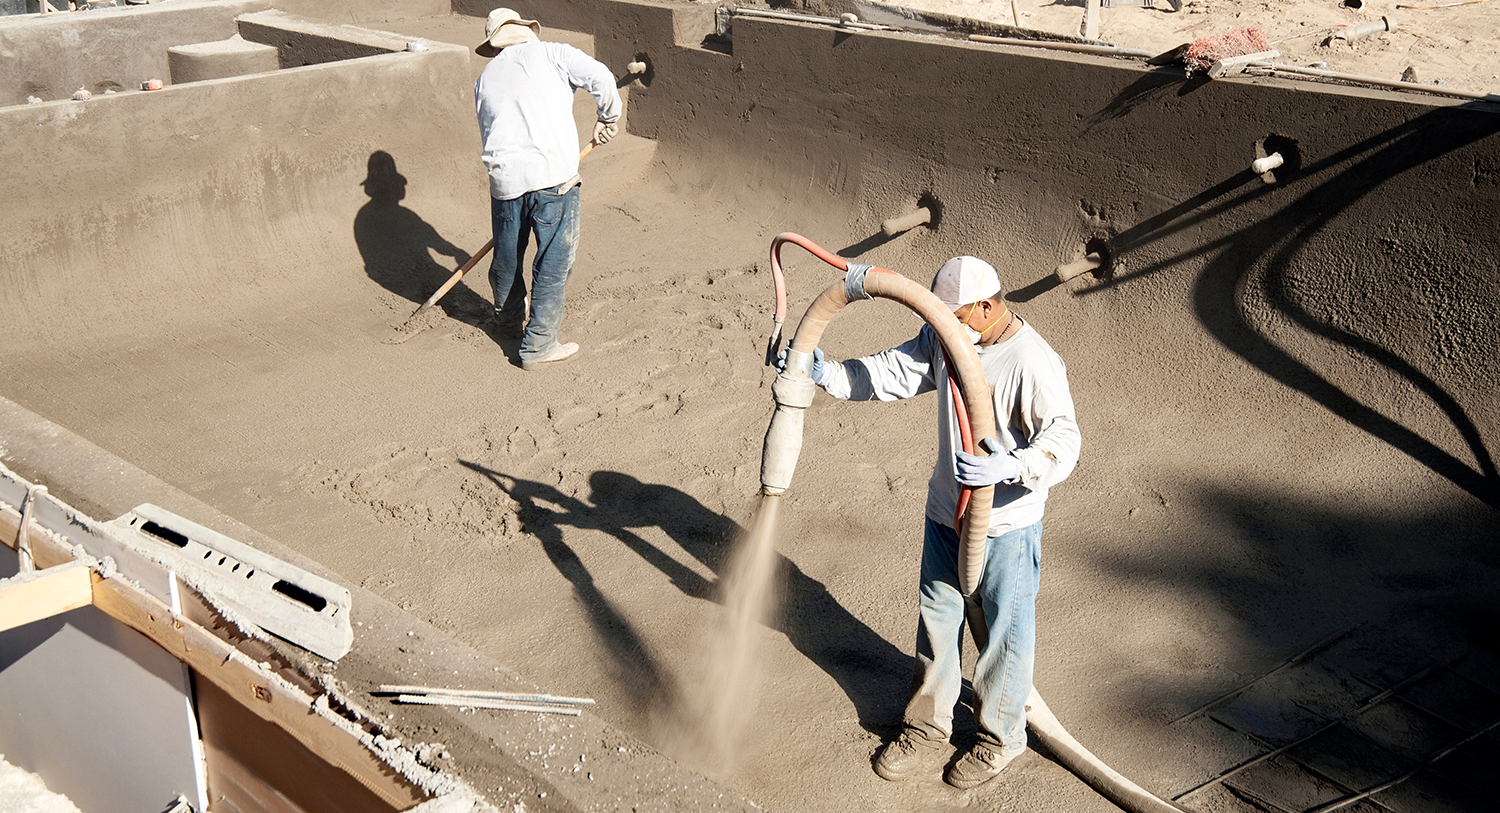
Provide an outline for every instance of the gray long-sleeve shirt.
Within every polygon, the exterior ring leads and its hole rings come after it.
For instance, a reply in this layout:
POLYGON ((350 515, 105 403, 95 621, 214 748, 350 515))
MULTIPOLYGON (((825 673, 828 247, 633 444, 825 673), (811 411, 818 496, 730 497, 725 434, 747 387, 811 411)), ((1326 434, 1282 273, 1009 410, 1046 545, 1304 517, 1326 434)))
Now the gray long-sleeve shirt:
POLYGON ((491 197, 505 201, 533 191, 555 187, 578 174, 578 135, 572 112, 574 90, 584 89, 596 99, 599 121, 614 122, 621 118, 622 106, 613 75, 606 66, 571 45, 549 42, 529 42, 508 46, 488 63, 475 84, 475 102, 483 146, 481 158, 489 173, 491 197))
MULTIPOLYGON (((993 392, 996 426, 994 432, 1002 452, 1012 453, 1020 462, 1021 474, 1016 481, 996 484, 989 531, 991 537, 1034 524, 1042 518, 1048 488, 1064 480, 1077 464, 1081 442, 1063 361, 1031 326, 1025 323, 1007 342, 976 348, 993 392)), ((939 448, 925 511, 927 517, 951 528, 961 486, 956 481, 955 453, 962 443, 941 344, 930 327, 924 326, 917 336, 899 346, 864 358, 833 364, 824 389, 834 397, 846 400, 897 400, 936 390, 939 397, 939 448)), ((974 442, 989 434, 976 426, 974 442)))

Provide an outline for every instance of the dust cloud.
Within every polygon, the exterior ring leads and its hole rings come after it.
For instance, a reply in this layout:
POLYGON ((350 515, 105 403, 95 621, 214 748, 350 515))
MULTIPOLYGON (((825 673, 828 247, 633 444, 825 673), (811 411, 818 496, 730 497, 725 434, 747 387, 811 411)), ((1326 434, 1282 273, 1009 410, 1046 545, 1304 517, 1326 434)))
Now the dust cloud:
POLYGON ((735 766, 742 734, 755 708, 761 673, 758 655, 761 632, 781 602, 775 533, 780 496, 764 495, 748 528, 735 542, 718 594, 721 611, 698 645, 692 666, 694 679, 687 682, 676 706, 659 715, 654 725, 662 749, 675 758, 710 774, 727 775, 735 766))

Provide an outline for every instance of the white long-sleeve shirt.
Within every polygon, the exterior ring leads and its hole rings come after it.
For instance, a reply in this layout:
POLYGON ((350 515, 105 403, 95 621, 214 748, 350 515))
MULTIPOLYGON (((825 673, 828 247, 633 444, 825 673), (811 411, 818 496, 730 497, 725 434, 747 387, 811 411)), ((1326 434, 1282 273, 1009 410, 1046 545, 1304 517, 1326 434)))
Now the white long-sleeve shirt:
POLYGON ((475 102, 483 146, 481 158, 489 173, 491 197, 507 201, 529 192, 550 188, 572 179, 578 172, 578 134, 572 113, 573 92, 582 88, 596 98, 599 121, 617 122, 623 107, 611 71, 604 65, 573 46, 550 42, 527 42, 505 47, 485 67, 475 84, 475 102))
MULTIPOLYGON (((1028 526, 1042 519, 1048 489, 1068 477, 1078 461, 1081 441, 1063 361, 1030 325, 1024 323, 1015 335, 1000 344, 976 348, 993 393, 997 440, 1002 450, 1020 460, 1021 475, 1015 482, 996 483, 989 532, 990 537, 1028 526)), ((960 490, 956 477, 955 453, 963 447, 940 342, 930 327, 924 326, 917 336, 895 348, 843 363, 833 362, 824 389, 833 397, 845 400, 897 400, 936 390, 940 399, 938 456, 929 484, 926 517, 951 528, 960 490)), ((988 434, 975 426, 975 444, 988 434)))

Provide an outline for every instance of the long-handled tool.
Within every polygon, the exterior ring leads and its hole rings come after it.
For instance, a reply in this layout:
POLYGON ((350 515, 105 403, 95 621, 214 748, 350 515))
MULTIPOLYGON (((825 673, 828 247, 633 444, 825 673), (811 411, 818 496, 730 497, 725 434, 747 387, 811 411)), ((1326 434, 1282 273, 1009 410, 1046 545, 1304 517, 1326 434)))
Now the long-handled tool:
MULTIPOLYGON (((412 315, 403 323, 402 328, 409 324, 428 308, 434 304, 455 286, 459 280, 492 250, 495 244, 492 237, 486 244, 454 273, 432 296, 416 309, 412 315)), ((591 141, 581 149, 579 156, 580 161, 594 149, 596 144, 591 141)))

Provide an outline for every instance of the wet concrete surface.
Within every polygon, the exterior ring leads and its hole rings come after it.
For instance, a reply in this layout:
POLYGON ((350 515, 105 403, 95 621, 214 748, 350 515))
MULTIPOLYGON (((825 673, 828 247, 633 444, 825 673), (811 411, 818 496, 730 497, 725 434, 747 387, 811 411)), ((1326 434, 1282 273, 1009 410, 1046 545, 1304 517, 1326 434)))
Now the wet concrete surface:
MULTIPOLYGON (((408 342, 395 329, 454 265, 489 236, 472 117, 447 123, 441 154, 477 153, 470 165, 391 150, 405 196, 316 210, 261 243, 241 236, 239 261, 202 277, 177 270, 212 249, 187 243, 160 276, 126 267, 133 310, 79 291, 39 299, 11 289, 2 395, 48 417, 417 618, 457 644, 554 693, 597 697, 597 716, 634 742, 694 765, 694 753, 674 752, 673 709, 694 680, 718 613, 713 586, 754 497, 772 373, 763 364, 772 297, 765 248, 786 228, 858 254, 869 216, 807 206, 800 190, 767 196, 744 166, 715 167, 629 134, 585 159, 583 239, 562 336, 584 350, 555 369, 521 371, 511 343, 478 328, 490 293, 482 273, 472 273, 408 342)), ((1067 360, 1085 442, 1085 461, 1048 502, 1036 685, 1071 733, 1122 773, 1169 797, 1309 732, 1307 715, 1327 720, 1434 663, 1481 687, 1445 715, 1469 730, 1483 726, 1494 681, 1497 536, 1494 509, 1475 495, 1493 491, 1490 409, 1457 397, 1479 428, 1468 434, 1414 384, 1282 319, 1257 323, 1289 354, 1392 416, 1392 433, 1234 348, 1239 335, 1215 328, 1219 283, 1164 275, 1046 287, 1016 306, 1067 360), (1261 677, 1318 640, 1352 627, 1354 633, 1272 680, 1261 677), (1188 720, 1177 719, 1245 684, 1263 687, 1188 720), (1477 475, 1457 478, 1439 457, 1477 475)), ((911 661, 921 510, 935 442, 930 399, 891 405, 845 404, 818 397, 795 483, 782 510, 786 611, 763 631, 761 687, 737 764, 713 779, 772 810, 1113 810, 1043 754, 1030 753, 993 784, 958 793, 933 776, 895 786, 869 770, 874 748, 896 732, 911 661)), ((1358 735, 1242 775, 1241 791, 1200 791, 1186 805, 1200 810, 1249 810, 1278 794, 1303 808, 1330 798, 1331 761, 1370 764, 1358 735)), ((914 335, 917 322, 888 303, 873 303, 834 324, 824 347, 836 359, 874 351, 914 335)), ((1392 810, 1484 809, 1494 790, 1457 768, 1381 795, 1392 810)), ((944 218, 982 254, 1012 260, 1002 276, 1019 293, 1050 269, 950 204, 944 218)), ((384 673, 437 682, 451 661, 399 649, 340 664, 339 676, 357 687, 384 673)), ((480 766, 484 736, 454 732, 451 718, 425 711, 402 714, 406 734, 449 744, 461 772, 508 781, 480 766)), ((925 281, 953 239, 929 246, 919 234, 875 246, 861 256, 925 281)), ((471 45, 483 22, 454 16, 389 24, 391 31, 471 45)), ((1383 746, 1405 767, 1455 736, 1411 723, 1383 746)), ((802 255, 789 261, 794 317, 836 275, 802 255)), ((1479 761, 1496 746, 1492 730, 1454 755, 1479 761)), ((684 809, 695 804, 663 794, 640 809, 684 809)), ((1048 241, 1012 223, 1023 245, 1048 241)), ((370 150, 347 158, 365 172, 370 150)), ((1344 775, 1355 790, 1374 774, 1344 775)), ((601 794, 578 807, 609 809, 601 794)))

